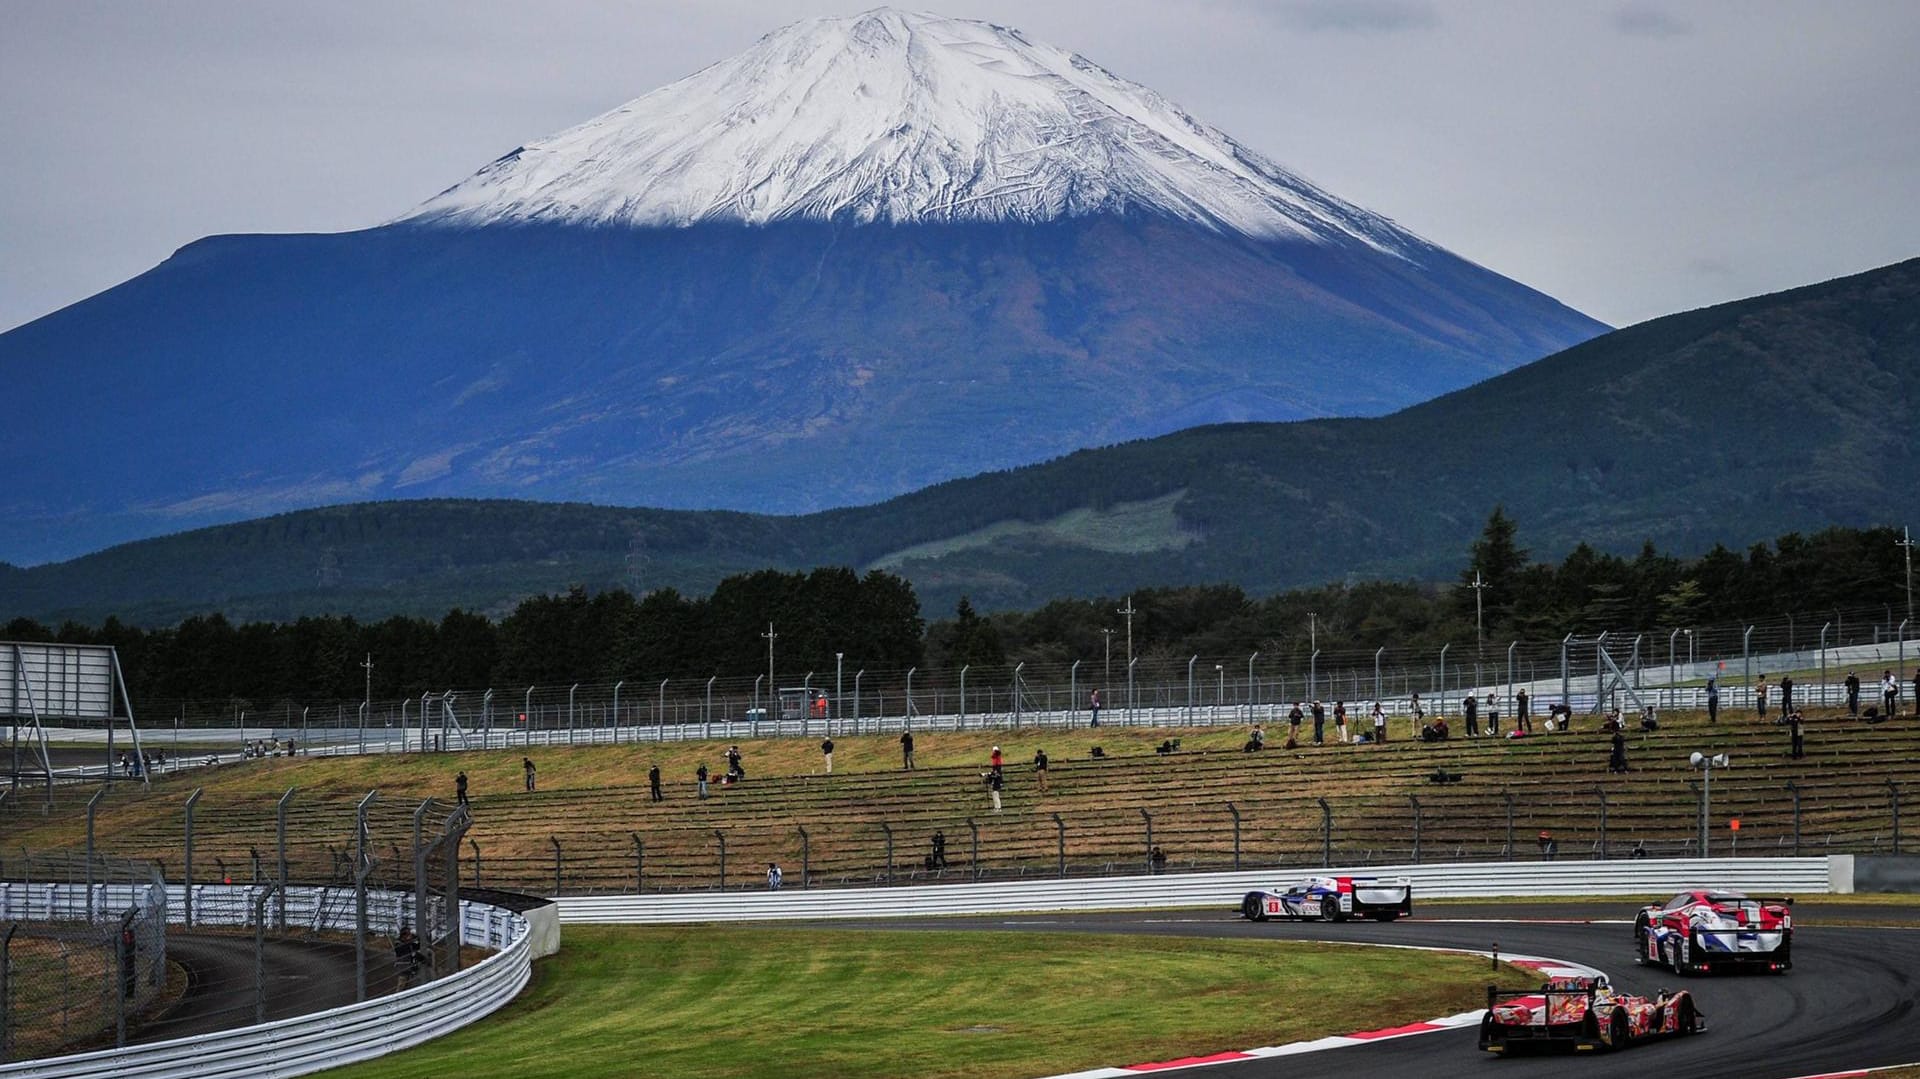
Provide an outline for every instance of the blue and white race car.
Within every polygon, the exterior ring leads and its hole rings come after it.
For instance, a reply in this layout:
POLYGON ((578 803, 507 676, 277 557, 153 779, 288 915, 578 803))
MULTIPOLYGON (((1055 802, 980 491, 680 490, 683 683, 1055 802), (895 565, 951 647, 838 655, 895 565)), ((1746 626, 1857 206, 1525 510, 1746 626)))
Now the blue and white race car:
POLYGON ((1270 918, 1313 919, 1339 922, 1354 918, 1368 918, 1384 922, 1411 914, 1411 884, 1408 878, 1392 878, 1315 876, 1290 885, 1247 892, 1240 907, 1242 917, 1254 921, 1264 921, 1270 918))

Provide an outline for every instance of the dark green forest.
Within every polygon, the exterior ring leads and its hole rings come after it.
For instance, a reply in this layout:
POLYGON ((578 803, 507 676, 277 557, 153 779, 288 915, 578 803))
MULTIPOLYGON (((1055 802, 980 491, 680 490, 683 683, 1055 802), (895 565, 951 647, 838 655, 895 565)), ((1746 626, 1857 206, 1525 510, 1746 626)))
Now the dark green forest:
POLYGON ((911 584, 896 575, 828 567, 805 573, 767 570, 727 577, 707 596, 577 588, 527 599, 498 622, 461 609, 433 619, 402 617, 366 622, 335 616, 236 624, 219 614, 190 617, 169 628, 146 630, 110 618, 98 626, 13 620, 0 633, 9 640, 108 644, 118 648, 135 700, 359 699, 368 689, 362 659, 373 655, 371 694, 389 698, 457 687, 751 675, 765 667, 768 624, 772 623, 783 668, 833 670, 837 652, 867 670, 999 668, 1022 661, 1036 668, 1121 654, 1126 622, 1118 611, 1131 600, 1134 651, 1142 657, 1222 656, 1259 650, 1272 660, 1305 659, 1309 652, 1470 644, 1476 640, 1476 592, 1486 639, 1548 641, 1570 632, 1636 631, 1830 617, 1834 612, 1885 611, 1888 621, 1904 616, 1906 555, 1897 530, 1831 528, 1809 536, 1788 534, 1738 553, 1719 546, 1689 561, 1647 547, 1630 559, 1579 546, 1557 564, 1531 560, 1517 522, 1496 507, 1468 551, 1456 584, 1382 581, 1338 583, 1256 599, 1232 584, 1148 589, 1121 596, 1057 600, 1030 611, 981 614, 963 597, 949 617, 927 624, 911 584))

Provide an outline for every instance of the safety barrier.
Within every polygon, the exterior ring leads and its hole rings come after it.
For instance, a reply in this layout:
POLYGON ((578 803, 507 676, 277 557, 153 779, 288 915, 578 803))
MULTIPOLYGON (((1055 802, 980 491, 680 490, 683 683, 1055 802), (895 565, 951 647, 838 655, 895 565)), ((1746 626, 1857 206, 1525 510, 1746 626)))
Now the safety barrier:
POLYGON ((557 899, 561 923, 654 924, 765 920, 857 919, 1032 912, 1210 907, 1236 910, 1245 892, 1307 875, 1405 876, 1413 882, 1416 907, 1420 899, 1513 896, 1629 895, 1671 893, 1698 886, 1735 888, 1765 894, 1814 894, 1852 891, 1852 855, 1793 858, 1655 859, 1432 864, 1303 870, 1293 874, 1274 870, 897 887, 766 892, 568 897, 557 899))
MULTIPOLYGON (((463 944, 497 950, 480 963, 423 985, 352 1005, 218 1033, 0 1066, 0 1076, 42 1079, 207 1079, 298 1076, 382 1056, 457 1030, 493 1012, 515 997, 530 979, 532 955, 528 920, 518 913, 484 904, 461 902, 459 922, 463 944)), ((0 917, 57 916, 86 910, 85 885, 0 884, 0 917)), ((296 887, 288 888, 287 920, 317 929, 351 932, 354 915, 349 890, 296 887)), ((250 924, 252 903, 261 890, 249 886, 195 885, 195 924, 250 924)), ((381 892, 370 916, 381 933, 392 932, 404 907, 404 896, 381 892)), ((117 901, 129 898, 128 885, 116 885, 95 899, 117 901)), ((177 917, 182 908, 177 899, 168 904, 177 917)))

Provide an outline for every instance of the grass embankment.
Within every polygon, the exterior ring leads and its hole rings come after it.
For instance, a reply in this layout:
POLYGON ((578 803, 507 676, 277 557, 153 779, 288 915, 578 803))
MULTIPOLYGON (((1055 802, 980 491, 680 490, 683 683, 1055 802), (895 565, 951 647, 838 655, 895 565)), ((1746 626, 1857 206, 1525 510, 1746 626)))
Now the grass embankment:
MULTIPOLYGON (((1486 959, 1389 949, 1261 941, 1014 933, 833 931, 705 926, 665 928, 568 927, 562 953, 537 965, 533 984, 507 1008, 468 1030, 387 1059, 331 1073, 345 1079, 394 1079, 482 1072, 530 1079, 639 1074, 711 1079, 764 1076, 785 1079, 892 1077, 1010 1079, 1235 1049, 1393 1025, 1464 1011, 1482 1002, 1490 973, 1486 959)), ((1524 985, 1538 976, 1507 968, 1498 978, 1524 985)))

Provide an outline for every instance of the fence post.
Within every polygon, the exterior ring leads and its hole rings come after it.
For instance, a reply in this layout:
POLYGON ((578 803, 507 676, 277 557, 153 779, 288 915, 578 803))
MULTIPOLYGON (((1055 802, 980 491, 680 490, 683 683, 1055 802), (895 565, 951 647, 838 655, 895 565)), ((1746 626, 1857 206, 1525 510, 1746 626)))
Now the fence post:
MULTIPOLYGON (((971 664, 962 666, 959 675, 959 691, 958 710, 955 731, 964 730, 966 718, 966 679, 971 664)), ((938 695, 936 689, 936 704, 938 695)))
POLYGON ((193 900, 193 858, 194 840, 193 829, 195 806, 203 792, 203 788, 196 788, 186 801, 184 816, 184 889, 183 912, 184 923, 187 928, 192 928, 194 923, 193 900))
POLYGON ((890 823, 883 821, 879 824, 884 834, 885 852, 886 878, 887 883, 893 883, 895 879, 893 833, 890 823))
POLYGON ((286 886, 289 874, 286 838, 286 827, 287 807, 298 788, 290 787, 277 802, 276 813, 277 879, 281 886, 276 918, 276 929, 282 933, 286 931, 286 886))
POLYGON ((4 938, 0 938, 0 1064, 11 1060, 11 1003, 9 975, 11 942, 19 926, 16 922, 8 926, 4 938))
POLYGON ((1508 861, 1515 859, 1514 836, 1514 814, 1515 798, 1512 791, 1503 791, 1505 806, 1506 843, 1505 854, 1508 861))
POLYGON ((1607 860, 1609 856, 1608 847, 1608 811, 1609 807, 1607 793, 1603 787, 1596 787, 1595 792, 1600 802, 1600 814, 1599 827, 1600 833, 1599 854, 1600 860, 1607 860))
POLYGON ((1322 863, 1323 867, 1329 867, 1331 863, 1331 841, 1332 815, 1330 805, 1326 798, 1323 797, 1316 799, 1322 811, 1323 819, 1323 852, 1322 863))
MULTIPOLYGON (((265 909, 267 899, 277 890, 272 885, 255 897, 253 904, 254 938, 254 985, 255 1025, 266 1022, 266 999, 264 979, 265 909)), ((128 917, 133 916, 130 910, 128 917)))
POLYGON ((1150 873, 1154 872, 1154 867, 1152 855, 1153 849, 1153 833, 1152 814, 1144 807, 1138 810, 1145 823, 1146 857, 1146 864, 1150 873))
POLYGON ((483 887, 482 859, 481 850, 476 840, 469 838, 468 842, 472 849, 474 861, 474 883, 476 887, 483 887))
POLYGON ((1439 655, 1438 663, 1439 687, 1437 710, 1436 715, 1444 717, 1446 710, 1447 691, 1446 676, 1446 657, 1451 643, 1442 646, 1439 655))
MULTIPOLYGON (((134 940, 131 925, 138 912, 138 908, 129 908, 120 919, 115 946, 117 985, 115 993, 116 1007, 116 1047, 124 1047, 126 1043, 126 1008, 128 999, 136 991, 134 940)), ((256 986, 259 978, 258 948, 256 944, 256 986)), ((256 903, 256 920, 260 917, 260 907, 256 903)))
POLYGON ((85 849, 86 917, 89 923, 93 922, 95 910, 94 880, 95 836, 95 824, 98 805, 108 791, 108 787, 104 784, 89 800, 86 807, 86 845, 85 849))
POLYGON ((354 875, 355 889, 355 949, 356 971, 356 1002, 363 1002, 367 996, 366 971, 366 940, 368 925, 368 907, 366 881, 371 872, 372 864, 368 851, 369 839, 367 820, 368 809, 378 791, 369 791, 356 807, 356 829, 357 851, 354 875))
POLYGON ((635 857, 635 892, 639 895, 643 890, 644 856, 644 847, 643 840, 637 832, 632 831, 628 832, 632 839, 635 857))
POLYGON ((718 842, 718 873, 717 890, 724 893, 726 876, 726 838, 724 832, 719 829, 712 830, 718 842))
POLYGON ((1412 860, 1415 865, 1420 864, 1423 817, 1422 807, 1417 795, 1408 795, 1414 814, 1414 822, 1412 860))
MULTIPOLYGON (((802 842, 802 888, 807 889, 810 885, 810 837, 806 827, 797 825, 802 842)), ((636 845, 639 839, 636 835, 636 845)))
POLYGON ((1233 867, 1237 872, 1241 867, 1241 814, 1234 802, 1227 802, 1226 807, 1231 815, 1233 823, 1233 867))
POLYGON ((1793 800, 1793 856, 1799 856, 1801 848, 1801 792, 1794 781, 1788 780, 1785 786, 1793 800))
POLYGON ((970 830, 971 837, 970 869, 972 878, 977 881, 980 876, 979 853, 979 827, 973 818, 968 818, 966 823, 970 830))
POLYGON ((1051 816, 1056 826, 1057 862, 1057 872, 1060 879, 1065 879, 1066 875, 1064 844, 1064 822, 1059 812, 1053 812, 1051 816))
POLYGON ((557 837, 550 835, 549 840, 554 852, 554 870, 555 878, 554 893, 556 897, 560 894, 563 884, 563 857, 561 844, 557 837))
POLYGON ((1892 780, 1888 780, 1885 785, 1889 788, 1892 819, 1892 852, 1897 856, 1900 852, 1900 789, 1898 783, 1892 780))

